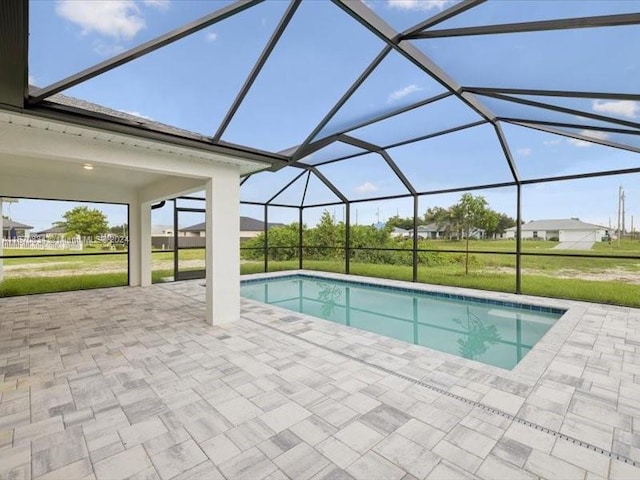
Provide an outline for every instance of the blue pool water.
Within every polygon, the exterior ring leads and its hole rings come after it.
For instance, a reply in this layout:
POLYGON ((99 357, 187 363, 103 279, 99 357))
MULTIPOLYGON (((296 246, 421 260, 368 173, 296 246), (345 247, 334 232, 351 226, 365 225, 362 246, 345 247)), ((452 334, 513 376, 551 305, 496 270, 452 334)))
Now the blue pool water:
POLYGON ((511 370, 530 350, 565 311, 553 308, 505 303, 491 300, 381 286, 301 275, 294 275, 267 279, 242 281, 241 296, 262 302, 386 336, 511 370))

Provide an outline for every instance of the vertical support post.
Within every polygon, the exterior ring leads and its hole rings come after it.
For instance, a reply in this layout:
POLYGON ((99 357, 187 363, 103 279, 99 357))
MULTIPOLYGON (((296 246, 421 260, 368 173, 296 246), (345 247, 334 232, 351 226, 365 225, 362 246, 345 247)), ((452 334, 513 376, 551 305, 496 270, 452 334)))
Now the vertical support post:
POLYGON ((236 321, 240 318, 240 205, 239 168, 217 168, 210 179, 206 183, 206 215, 205 224, 206 233, 205 237, 206 257, 206 319, 208 324, 215 325, 236 321))
POLYGON ((174 238, 173 246, 174 256, 173 254, 174 264, 174 281, 178 281, 179 271, 179 235, 178 237, 179 224, 177 198, 174 198, 173 201, 174 205, 173 226, 173 240, 174 238))
POLYGON ((516 223, 517 221, 516 230, 516 294, 522 294, 521 283, 521 263, 522 241, 522 237, 521 226, 522 222, 521 207, 521 185, 519 182, 516 186, 517 190, 517 202, 516 223))
POLYGON ((351 233, 350 217, 351 207, 350 202, 346 202, 345 205, 345 273, 350 275, 350 256, 351 248, 350 246, 351 238, 350 231, 351 233))
POLYGON ((303 207, 299 207, 299 211, 298 234, 298 249, 299 269, 302 270, 303 268, 303 231, 302 227, 303 223, 303 207))
POLYGON ((151 203, 138 200, 128 206, 129 228, 129 248, 128 252, 129 262, 129 286, 148 286, 152 284, 151 251, 151 203))
MULTIPOLYGON (((3 201, 0 197, 0 257, 2 257, 3 253, 4 228, 3 223, 3 201)), ((3 264, 4 260, 3 258, 0 258, 0 282, 2 282, 4 278, 3 264)))
POLYGON ((268 248, 268 206, 266 203, 264 206, 264 225, 263 229, 264 243, 264 272, 268 272, 268 257, 269 253, 268 248))
POLYGON ((418 231, 417 232, 418 227, 419 203, 418 196, 414 194, 413 197, 413 234, 412 257, 412 264, 413 268, 412 279, 413 283, 418 281, 418 231))

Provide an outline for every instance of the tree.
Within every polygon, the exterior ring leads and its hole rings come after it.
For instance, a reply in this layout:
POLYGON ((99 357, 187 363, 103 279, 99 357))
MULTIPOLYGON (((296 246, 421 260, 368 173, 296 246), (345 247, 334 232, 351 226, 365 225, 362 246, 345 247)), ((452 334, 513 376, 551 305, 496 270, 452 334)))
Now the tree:
MULTIPOLYGON (((401 228, 407 230, 413 230, 413 217, 408 217, 404 218, 397 215, 394 216, 389 218, 386 223, 386 227, 396 227, 401 228)), ((422 224, 419 218, 418 220, 418 225, 422 224)))
POLYGON ((79 235, 83 237, 89 237, 93 238, 108 231, 108 223, 105 214, 99 210, 95 209, 90 209, 86 206, 78 206, 68 211, 63 215, 64 221, 55 222, 55 226, 62 226, 67 234, 79 235))
POLYGON ((455 221, 458 226, 462 231, 465 236, 466 240, 465 274, 468 274, 469 254, 469 239, 472 228, 481 228, 486 221, 490 209, 487 208, 488 204, 485 198, 481 196, 474 196, 469 193, 464 193, 459 202, 451 207, 455 221))

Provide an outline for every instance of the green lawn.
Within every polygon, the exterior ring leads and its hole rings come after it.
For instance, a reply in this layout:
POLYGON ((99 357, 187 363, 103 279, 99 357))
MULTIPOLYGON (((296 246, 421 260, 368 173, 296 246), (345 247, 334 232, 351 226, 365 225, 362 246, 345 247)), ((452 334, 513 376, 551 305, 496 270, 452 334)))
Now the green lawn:
MULTIPOLYGON (((640 259, 604 259, 522 255, 522 293, 640 307, 640 259)), ((0 284, 0 297, 24 294, 126 285, 127 281, 126 266, 127 255, 78 256, 64 251, 65 256, 51 256, 54 252, 46 251, 47 257, 34 259, 5 259, 5 281, 0 284)), ((470 274, 464 275, 464 242, 422 242, 421 248, 437 248, 441 250, 461 250, 455 253, 439 252, 421 254, 418 275, 419 282, 509 292, 515 291, 515 255, 505 254, 514 250, 515 242, 511 240, 470 241, 470 274), (506 253, 480 254, 479 249, 506 253)), ((387 265, 352 261, 350 267, 352 274, 411 281, 413 269, 409 264, 411 253, 397 255, 406 265, 387 265)), ((590 252, 581 251, 576 253, 640 256, 640 242, 627 240, 617 244, 597 243, 590 252)), ((152 253, 154 282, 173 276, 173 252, 152 253)), ((204 267, 204 249, 180 251, 181 270, 200 269, 204 267)), ((344 260, 305 260, 303 266, 307 270, 344 272, 344 260)), ((524 252, 574 253, 565 251, 552 251, 555 242, 531 241, 523 242, 524 252)), ((289 261, 269 261, 269 271, 277 271, 298 269, 298 259, 289 261)), ((265 263, 261 260, 241 263, 241 274, 262 272, 265 263)), ((6 255, 36 254, 34 251, 5 250, 6 255)))

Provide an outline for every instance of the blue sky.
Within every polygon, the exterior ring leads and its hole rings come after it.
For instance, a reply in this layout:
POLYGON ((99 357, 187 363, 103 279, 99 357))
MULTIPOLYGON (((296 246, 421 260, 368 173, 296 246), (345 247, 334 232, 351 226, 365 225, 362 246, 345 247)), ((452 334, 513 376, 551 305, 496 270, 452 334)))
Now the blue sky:
MULTIPOLYGON (((289 2, 267 1, 173 44, 77 86, 63 93, 207 135, 213 135, 289 2)), ((301 143, 385 45, 329 1, 303 2, 222 138, 227 141, 275 152, 301 143)), ((637 93, 640 58, 621 47, 640 37, 640 26, 445 38, 414 41, 416 46, 461 85, 637 93)), ((30 82, 43 87, 230 3, 226 1, 129 0, 117 1, 30 1, 30 82)), ((482 125, 453 134, 394 148, 387 151, 419 191, 510 181, 510 174, 492 126, 482 125)), ((503 128, 523 179, 640 166, 639 154, 503 123, 503 128)), ((576 217, 595 223, 605 223, 616 215, 618 185, 623 184, 627 193, 627 213, 640 216, 640 192, 634 175, 525 187, 523 213, 525 219, 576 217)), ((442 86, 400 55, 392 51, 319 135, 347 130, 361 120, 444 93, 442 86)), ((448 28, 498 23, 624 13, 640 11, 640 1, 600 1, 578 2, 503 1, 489 1, 435 27, 448 28)), ((374 125, 352 130, 349 134, 381 146, 479 120, 478 115, 452 96, 374 125)), ((318 168, 351 199, 403 193, 403 187, 379 156, 372 154, 318 168)), ((400 32, 454 4, 445 0, 367 0, 366 5, 400 32)), ((532 100, 640 123, 640 102, 593 98, 525 97, 532 100)), ((497 115, 603 126, 612 124, 481 96, 480 100, 497 115)), ((244 200, 268 200, 296 174, 298 170, 253 178, 242 187, 244 200)), ((66 204, 35 207, 26 200, 11 207, 15 219, 44 229, 65 211, 66 204)), ((357 204, 359 223, 371 223, 395 214, 412 215, 410 200, 357 204)), ((481 192, 496 210, 515 215, 514 189, 481 192)), ((583 129, 571 132, 640 148, 640 137, 583 129)), ((312 163, 360 150, 344 144, 334 144, 302 161, 312 163)), ((329 202, 336 197, 315 179, 311 180, 306 203, 329 202)), ((421 207, 453 204, 461 194, 423 198, 421 207)), ((277 201, 300 202, 305 176, 277 201)), ((297 210, 276 209, 269 220, 297 221, 297 210)), ((120 207, 107 211, 112 225, 125 221, 120 207)), ((153 222, 170 224, 171 216, 158 213, 153 222)), ((262 211, 243 206, 243 215, 260 216, 262 211)), ((313 211, 304 222, 314 224, 320 212, 313 211)), ((336 218, 342 218, 341 208, 336 206, 336 218)))

